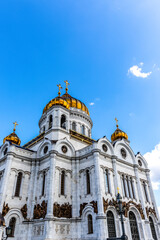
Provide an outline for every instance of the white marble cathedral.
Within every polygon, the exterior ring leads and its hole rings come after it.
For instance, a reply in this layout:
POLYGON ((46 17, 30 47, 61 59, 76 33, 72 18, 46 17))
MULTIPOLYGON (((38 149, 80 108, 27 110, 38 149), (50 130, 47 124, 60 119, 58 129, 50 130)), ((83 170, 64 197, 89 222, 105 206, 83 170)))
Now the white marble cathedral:
POLYGON ((91 132, 93 124, 87 108, 84 103, 74 98, 68 94, 68 83, 66 80, 66 92, 62 97, 60 91, 61 87, 59 84, 59 96, 51 100, 45 107, 42 115, 39 121, 40 132, 38 136, 22 146, 19 146, 21 142, 15 132, 15 127, 12 134, 4 138, 3 144, 0 148, 0 212, 4 218, 6 226, 12 227, 12 232, 8 239, 25 240, 85 240, 101 240, 110 237, 120 237, 122 233, 120 220, 116 210, 116 203, 117 187, 119 187, 125 209, 124 216, 126 234, 129 240, 147 240, 160 239, 160 220, 152 188, 150 177, 150 172, 146 161, 140 153, 135 154, 131 148, 129 143, 127 134, 118 128, 118 123, 117 128, 111 137, 111 141, 105 137, 93 141, 91 132))

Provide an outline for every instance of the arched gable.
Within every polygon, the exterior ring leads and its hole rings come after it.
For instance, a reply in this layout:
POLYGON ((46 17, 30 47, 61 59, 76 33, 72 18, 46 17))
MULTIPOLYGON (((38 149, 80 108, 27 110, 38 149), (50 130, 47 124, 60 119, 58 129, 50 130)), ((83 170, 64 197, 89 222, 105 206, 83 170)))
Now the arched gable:
POLYGON ((114 154, 119 158, 128 162, 134 164, 136 163, 135 156, 134 152, 133 151, 129 145, 130 144, 126 143, 126 140, 125 142, 123 138, 122 140, 116 142, 114 146, 114 154), (121 153, 121 149, 124 149, 126 152, 126 157, 125 159, 123 158, 121 153))
POLYGON ((98 148, 103 152, 107 154, 111 154, 110 155, 114 154, 113 146, 112 145, 109 140, 105 137, 103 138, 101 138, 98 140, 97 147, 98 148), (107 147, 107 151, 104 151, 103 146, 104 145, 108 146, 107 147))
POLYGON ((75 156, 75 149, 71 142, 66 138, 65 138, 63 139, 62 139, 58 141, 57 142, 55 146, 55 150, 59 152, 61 154, 65 154, 66 156, 73 157, 75 156))
POLYGON ((45 155, 47 152, 48 154, 51 149, 51 141, 44 138, 42 143, 40 145, 37 151, 37 157, 41 157, 45 155), (46 153, 45 154, 44 149, 47 145, 48 147, 48 149, 46 153))
POLYGON ((136 165, 137 163, 140 167, 144 168, 148 168, 148 164, 146 160, 141 154, 142 153, 139 153, 137 154, 135 160, 136 158, 136 165), (142 165, 141 167, 139 164, 139 159, 141 161, 142 165))

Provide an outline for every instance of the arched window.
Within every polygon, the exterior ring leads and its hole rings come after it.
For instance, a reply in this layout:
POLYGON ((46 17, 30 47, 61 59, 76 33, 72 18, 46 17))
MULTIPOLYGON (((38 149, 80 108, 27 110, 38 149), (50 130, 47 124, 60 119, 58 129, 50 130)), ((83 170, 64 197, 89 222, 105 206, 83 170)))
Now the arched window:
POLYGON ((152 234, 153 239, 156 240, 157 240, 157 237, 154 224, 153 220, 150 216, 149 218, 150 226, 152 234))
POLYGON ((66 129, 66 117, 67 116, 63 115, 61 117, 61 128, 66 129))
POLYGON ((93 226, 92 215, 88 215, 88 234, 92 234, 93 232, 93 226))
POLYGON ((53 116, 51 114, 49 117, 49 130, 52 126, 53 120, 53 116))
POLYGON ((107 220, 108 232, 108 236, 111 237, 116 237, 116 233, 115 226, 114 216, 112 212, 113 211, 108 211, 107 214, 107 220))
POLYGON ((21 184, 22 180, 22 174, 23 173, 19 172, 17 177, 17 181, 15 191, 15 197, 19 197, 20 193, 21 184))
POLYGON ((109 176, 108 169, 106 169, 105 172, 106 186, 106 192, 109 193, 110 193, 109 180, 109 176))
POLYGON ((16 219, 17 218, 13 217, 10 219, 9 226, 11 229, 11 234, 7 237, 14 237, 15 227, 16 223, 16 219))
POLYGON ((87 190, 87 194, 90 194, 90 174, 88 169, 86 172, 86 178, 87 190))
POLYGON ((42 189, 42 196, 44 196, 45 190, 45 180, 46 176, 45 172, 43 172, 43 176, 42 189))
POLYGON ((61 195, 64 195, 65 193, 65 188, 64 190, 65 186, 65 171, 62 171, 61 176, 61 195))
POLYGON ((133 212, 129 212, 129 217, 130 227, 131 231, 132 239, 136 240, 140 240, 139 235, 137 223, 135 215, 133 212))
POLYGON ((85 135, 85 128, 83 124, 81 127, 81 134, 84 135, 85 135))
POLYGON ((43 132, 45 132, 45 126, 43 126, 43 132))
POLYGON ((76 123, 74 121, 72 124, 72 130, 75 131, 76 131, 76 123))

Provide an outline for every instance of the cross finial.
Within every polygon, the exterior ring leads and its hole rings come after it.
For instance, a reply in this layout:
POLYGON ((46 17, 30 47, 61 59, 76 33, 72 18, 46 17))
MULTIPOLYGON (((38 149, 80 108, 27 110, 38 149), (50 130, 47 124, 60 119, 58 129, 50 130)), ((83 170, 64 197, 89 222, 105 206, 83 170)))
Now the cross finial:
POLYGON ((66 83, 66 89, 65 87, 66 93, 68 93, 68 85, 70 85, 68 81, 68 80, 63 81, 66 83))
POLYGON ((119 194, 119 187, 117 187, 117 190, 119 194))
POLYGON ((18 124, 16 121, 12 124, 14 124, 14 128, 13 130, 15 133, 16 127, 18 124))
POLYGON ((58 86, 59 90, 58 94, 60 98, 61 92, 61 88, 62 90, 61 84, 56 85, 58 86))
POLYGON ((116 124, 117 129, 118 127, 118 120, 119 119, 115 118, 116 124))

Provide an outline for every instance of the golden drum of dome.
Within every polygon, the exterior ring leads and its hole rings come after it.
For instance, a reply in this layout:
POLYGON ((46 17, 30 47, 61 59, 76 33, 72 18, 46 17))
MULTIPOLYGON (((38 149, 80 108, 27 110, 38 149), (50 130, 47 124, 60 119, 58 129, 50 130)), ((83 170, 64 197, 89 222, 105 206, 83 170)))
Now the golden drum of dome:
POLYGON ((128 139, 128 135, 124 132, 119 129, 115 129, 117 130, 112 134, 111 138, 112 142, 118 139, 125 138, 127 141, 128 139))
POLYGON ((14 131, 13 133, 12 133, 3 139, 3 143, 5 143, 6 139, 7 140, 13 143, 13 144, 20 145, 21 141, 15 133, 14 131))
POLYGON ((88 114, 89 116, 89 112, 88 109, 85 105, 85 104, 81 102, 82 101, 76 99, 72 97, 67 93, 60 97, 57 97, 51 100, 45 107, 43 111, 43 113, 47 111, 49 109, 54 105, 59 105, 63 106, 68 109, 70 109, 70 107, 76 108, 81 110, 88 114))

